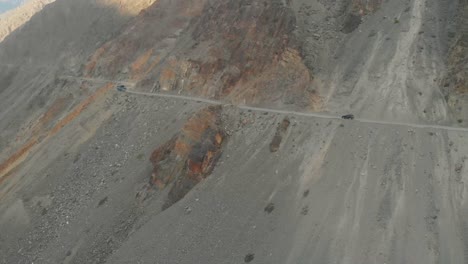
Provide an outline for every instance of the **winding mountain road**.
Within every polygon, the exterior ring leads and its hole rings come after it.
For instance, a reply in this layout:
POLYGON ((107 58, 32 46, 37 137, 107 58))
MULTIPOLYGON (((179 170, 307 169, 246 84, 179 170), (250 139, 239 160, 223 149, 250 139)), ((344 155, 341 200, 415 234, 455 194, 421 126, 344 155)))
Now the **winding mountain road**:
MULTIPOLYGON (((329 114, 308 112, 301 112, 268 108, 257 107, 242 105, 236 105, 220 101, 191 96, 187 96, 163 93, 156 93, 140 92, 127 89, 124 93, 147 96, 150 96, 164 98, 169 98, 192 101, 201 102, 214 105, 225 105, 234 106, 240 109, 247 110, 280 114, 327 119, 342 120, 341 116, 329 114)), ((412 128, 425 129, 445 130, 449 131, 468 132, 468 128, 438 125, 428 124, 423 124, 400 122, 394 121, 374 120, 362 118, 356 118, 351 121, 367 124, 387 125, 398 126, 403 126, 412 128)), ((137 83, 129 81, 117 81, 113 80, 92 78, 68 76, 62 76, 63 79, 72 79, 84 81, 104 83, 112 83, 125 85, 129 88, 134 87, 137 83)))

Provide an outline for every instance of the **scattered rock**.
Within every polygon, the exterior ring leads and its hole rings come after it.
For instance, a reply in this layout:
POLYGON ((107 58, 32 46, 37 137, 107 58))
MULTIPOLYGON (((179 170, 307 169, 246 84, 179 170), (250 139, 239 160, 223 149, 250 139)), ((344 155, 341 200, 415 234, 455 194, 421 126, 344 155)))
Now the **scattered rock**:
POLYGON ((283 120, 278 126, 275 134, 270 144, 270 152, 272 152, 273 153, 278 151, 283 138, 285 135, 289 127, 290 123, 289 119, 287 117, 283 119, 283 120))
POLYGON ((103 205, 108 201, 108 197, 107 196, 105 197, 99 201, 98 206, 99 207, 103 205))
POLYGON ((249 263, 254 260, 255 255, 252 253, 250 253, 246 255, 244 259, 245 264, 246 263, 249 263))
POLYGON ((301 215, 307 215, 309 210, 309 206, 304 206, 301 210, 301 215))
POLYGON ((463 170, 464 164, 463 162, 458 162, 455 166, 455 171, 457 174, 461 174, 462 170, 463 170))
POLYGON ((268 213, 269 215, 275 208, 275 207, 274 203, 269 203, 264 209, 264 211, 268 213))
POLYGON ((353 14, 350 14, 346 19, 343 26, 341 30, 342 32, 347 34, 352 32, 358 28, 362 21, 362 20, 361 16, 353 14))

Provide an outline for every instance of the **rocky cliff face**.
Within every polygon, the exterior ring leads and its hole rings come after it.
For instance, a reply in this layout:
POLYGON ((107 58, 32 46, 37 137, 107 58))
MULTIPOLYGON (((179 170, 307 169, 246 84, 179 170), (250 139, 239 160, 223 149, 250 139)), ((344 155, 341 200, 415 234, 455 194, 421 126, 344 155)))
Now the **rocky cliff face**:
POLYGON ((296 21, 292 10, 280 1, 256 1, 252 2, 227 0, 221 1, 185 1, 160 1, 144 11, 119 37, 101 47, 90 60, 84 70, 86 76, 121 76, 139 81, 142 87, 155 91, 169 91, 203 96, 213 98, 226 98, 232 102, 255 104, 267 103, 275 105, 297 104, 304 108, 320 108, 320 98, 309 90, 313 79, 313 74, 304 64, 301 54, 301 49, 293 34, 296 27, 296 21), (162 27, 153 27, 154 23, 162 24, 162 27), (144 36, 153 35, 150 40, 144 36))
POLYGON ((221 107, 208 107, 198 112, 192 117, 188 119, 180 133, 177 134, 167 142, 157 148, 151 155, 150 160, 154 166, 150 182, 151 185, 157 185, 161 190, 167 186, 170 189, 162 209, 166 209, 184 197, 192 188, 211 174, 222 153, 222 147, 226 142, 226 133, 223 128, 223 124, 221 116, 221 107))
MULTIPOLYGON (((390 86, 402 87, 408 80, 381 81, 379 76, 389 75, 384 68, 372 67, 375 63, 395 67, 410 55, 416 66, 405 72, 410 75, 426 66, 420 63, 423 57, 432 56, 441 62, 444 55, 443 49, 431 51, 437 44, 430 38, 438 32, 428 33, 435 28, 417 23, 419 18, 425 15, 420 3, 404 4, 400 11, 396 7, 397 3, 385 5, 381 0, 361 0, 328 2, 286 1, 259 1, 249 2, 228 0, 128 1, 121 2, 101 0, 94 3, 65 1, 55 4, 47 17, 38 17, 23 29, 15 33, 11 41, 6 41, 0 49, 1 60, 13 64, 56 65, 55 73, 63 69, 72 74, 99 78, 132 80, 138 83, 137 88, 143 91, 158 91, 201 96, 225 100, 229 102, 317 111, 335 111, 344 104, 351 110, 373 118, 379 116, 396 119, 413 120, 420 119, 439 122, 453 118, 443 97, 437 96, 444 90, 421 79, 400 91, 392 90, 390 86), (34 45, 25 36, 41 27, 51 28, 49 33, 34 36, 34 45), (392 94, 389 104, 374 105, 375 98, 392 94), (428 92, 431 98, 417 96, 428 85, 437 93, 428 92), (51 21, 59 20, 62 13, 69 14, 63 26, 51 21), (360 92, 368 86, 381 87, 365 95, 360 92), (88 14, 88 18, 73 15, 72 9, 88 14), (413 33, 424 32, 427 26, 428 41, 424 41, 425 35, 413 33), (427 103, 431 100, 437 103, 433 107, 427 103), (409 111, 413 113, 407 116, 402 114, 409 111), (405 22, 409 18, 415 21, 405 22)), ((432 69, 440 74, 444 67, 432 69)))

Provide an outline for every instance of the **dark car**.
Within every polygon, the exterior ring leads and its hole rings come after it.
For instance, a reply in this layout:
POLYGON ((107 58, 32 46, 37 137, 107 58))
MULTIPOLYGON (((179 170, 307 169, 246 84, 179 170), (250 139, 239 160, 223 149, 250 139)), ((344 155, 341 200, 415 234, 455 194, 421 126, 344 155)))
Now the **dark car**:
POLYGON ((354 119, 354 115, 352 114, 346 114, 348 115, 344 115, 341 117, 342 119, 353 120, 354 119))
POLYGON ((119 85, 115 88, 119 91, 124 92, 126 91, 126 87, 123 85, 119 85))

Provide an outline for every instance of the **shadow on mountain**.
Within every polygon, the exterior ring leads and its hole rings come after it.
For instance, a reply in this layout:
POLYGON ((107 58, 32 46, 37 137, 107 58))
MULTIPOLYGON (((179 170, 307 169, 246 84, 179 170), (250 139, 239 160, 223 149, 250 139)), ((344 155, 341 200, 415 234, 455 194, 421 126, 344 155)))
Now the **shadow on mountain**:
POLYGON ((31 18, 29 22, 10 34, 0 45, 0 61, 4 64, 11 64, 21 66, 27 65, 31 67, 45 67, 56 66, 65 67, 72 72, 81 66, 81 62, 91 54, 104 42, 116 35, 127 22, 135 15, 139 1, 84 1, 63 0, 49 4, 31 18))

